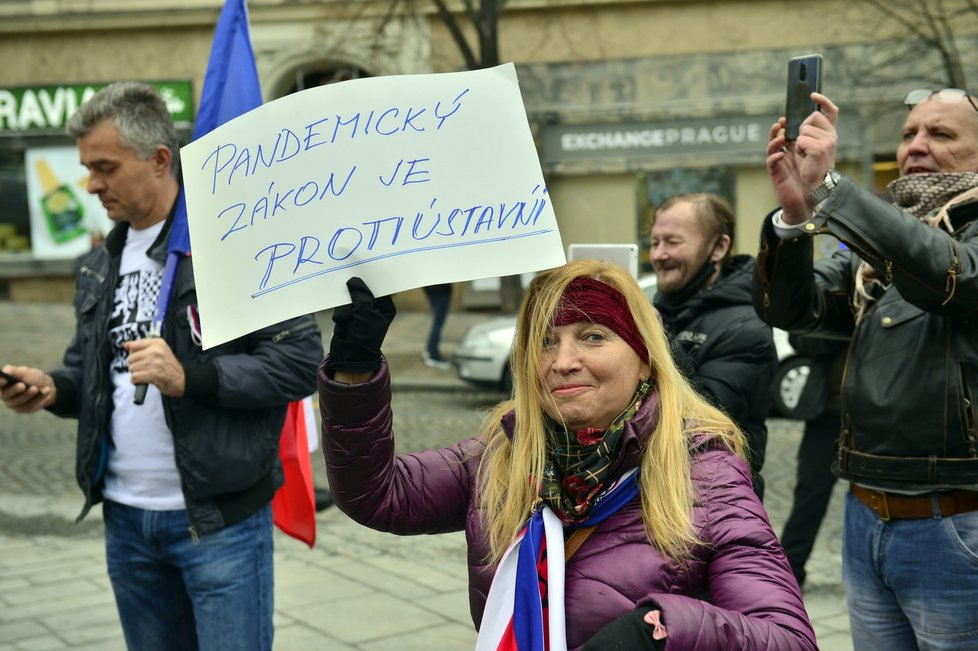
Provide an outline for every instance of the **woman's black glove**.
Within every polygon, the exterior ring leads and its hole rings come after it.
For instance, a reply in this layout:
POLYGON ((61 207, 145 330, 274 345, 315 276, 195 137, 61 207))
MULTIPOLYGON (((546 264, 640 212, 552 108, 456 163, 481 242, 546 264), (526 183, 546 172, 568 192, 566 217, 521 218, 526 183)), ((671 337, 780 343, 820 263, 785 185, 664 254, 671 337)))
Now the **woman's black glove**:
POLYGON ((374 372, 380 367, 381 347, 389 327, 395 317, 396 309, 390 296, 376 298, 360 277, 351 277, 346 284, 353 302, 334 309, 332 318, 334 325, 326 371, 333 372, 337 370, 353 373, 374 372))
POLYGON ((582 651, 665 651, 667 640, 664 621, 659 605, 645 605, 629 612, 604 626, 582 647, 582 651), (659 628, 646 622, 645 615, 653 611, 658 612, 659 628))

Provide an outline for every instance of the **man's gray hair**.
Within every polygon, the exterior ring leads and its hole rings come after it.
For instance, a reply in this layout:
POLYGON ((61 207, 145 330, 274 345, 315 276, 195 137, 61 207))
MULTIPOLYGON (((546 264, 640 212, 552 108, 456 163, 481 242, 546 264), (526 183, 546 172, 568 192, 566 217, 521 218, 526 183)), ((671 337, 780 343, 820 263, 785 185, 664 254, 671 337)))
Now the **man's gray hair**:
POLYGON ((158 146, 166 146, 172 154, 171 173, 179 179, 179 143, 175 127, 163 97, 154 87, 138 82, 115 82, 100 90, 81 106, 69 119, 66 127, 68 135, 76 139, 87 135, 106 120, 113 120, 118 132, 119 141, 122 146, 133 150, 140 160, 148 160, 153 157, 158 146))

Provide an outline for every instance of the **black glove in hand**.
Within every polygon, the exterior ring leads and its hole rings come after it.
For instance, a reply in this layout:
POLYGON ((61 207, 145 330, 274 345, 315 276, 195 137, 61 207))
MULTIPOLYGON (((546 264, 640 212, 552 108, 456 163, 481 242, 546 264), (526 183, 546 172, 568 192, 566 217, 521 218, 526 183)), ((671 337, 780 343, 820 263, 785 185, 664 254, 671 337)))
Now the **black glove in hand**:
MULTIPOLYGON (((668 638, 656 639, 652 636, 656 629, 643 619, 648 612, 660 609, 658 605, 646 605, 629 612, 604 626, 582 647, 582 651, 665 651, 668 638)), ((664 618, 660 617, 660 621, 664 625, 664 618)))
POLYGON ((352 300, 350 304, 336 307, 333 312, 334 327, 330 346, 327 370, 332 373, 337 370, 353 373, 375 372, 380 366, 381 347, 389 327, 397 313, 391 296, 376 298, 360 277, 352 277, 346 283, 352 300))

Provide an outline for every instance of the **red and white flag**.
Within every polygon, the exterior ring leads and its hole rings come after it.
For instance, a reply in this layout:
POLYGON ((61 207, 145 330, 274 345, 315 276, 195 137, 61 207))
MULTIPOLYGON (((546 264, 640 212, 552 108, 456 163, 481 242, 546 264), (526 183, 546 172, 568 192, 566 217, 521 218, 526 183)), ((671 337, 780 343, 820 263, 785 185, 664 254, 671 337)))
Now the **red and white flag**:
POLYGON ((279 454, 285 476, 285 482, 276 493, 272 501, 273 523, 285 533, 304 542, 311 548, 315 544, 316 528, 316 516, 315 498, 310 456, 310 440, 316 440, 316 425, 310 396, 303 400, 289 403, 280 441, 279 454))

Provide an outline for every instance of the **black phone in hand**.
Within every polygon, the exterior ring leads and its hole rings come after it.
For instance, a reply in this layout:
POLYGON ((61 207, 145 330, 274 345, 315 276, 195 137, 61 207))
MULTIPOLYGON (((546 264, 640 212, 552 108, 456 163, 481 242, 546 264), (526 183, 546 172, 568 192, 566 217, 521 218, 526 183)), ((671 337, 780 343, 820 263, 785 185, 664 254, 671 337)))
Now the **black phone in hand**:
POLYGON ((809 98, 812 92, 821 92, 822 62, 822 54, 810 54, 791 58, 788 63, 788 76, 786 92, 786 115, 785 137, 787 141, 795 141, 799 134, 800 125, 810 114, 819 109, 818 105, 809 98))
POLYGON ((5 372, 0 369, 0 377, 7 381, 7 386, 11 386, 17 383, 24 383, 26 387, 30 387, 30 384, 23 380, 5 372))

